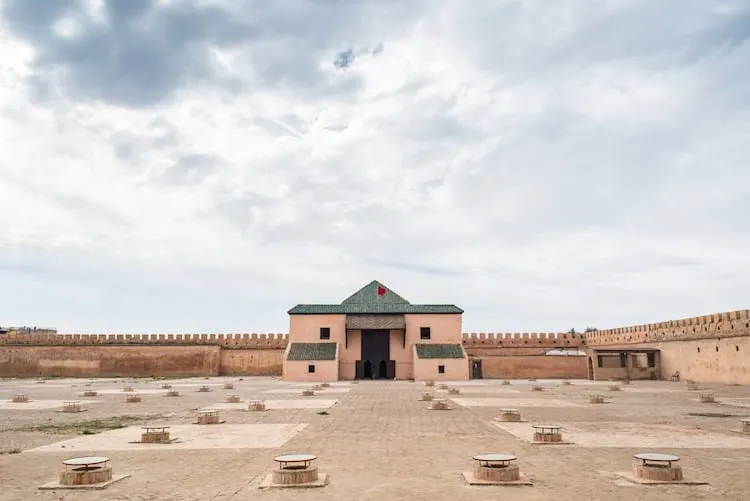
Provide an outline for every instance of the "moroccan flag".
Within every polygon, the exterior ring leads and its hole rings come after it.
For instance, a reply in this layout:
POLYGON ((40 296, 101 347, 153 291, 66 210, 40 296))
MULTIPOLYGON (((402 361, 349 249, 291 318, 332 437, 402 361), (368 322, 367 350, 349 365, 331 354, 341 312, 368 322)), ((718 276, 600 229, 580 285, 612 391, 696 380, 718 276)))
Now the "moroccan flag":
POLYGON ((384 296, 386 292, 386 290, 384 287, 380 286, 378 286, 377 290, 377 294, 380 296, 384 296))

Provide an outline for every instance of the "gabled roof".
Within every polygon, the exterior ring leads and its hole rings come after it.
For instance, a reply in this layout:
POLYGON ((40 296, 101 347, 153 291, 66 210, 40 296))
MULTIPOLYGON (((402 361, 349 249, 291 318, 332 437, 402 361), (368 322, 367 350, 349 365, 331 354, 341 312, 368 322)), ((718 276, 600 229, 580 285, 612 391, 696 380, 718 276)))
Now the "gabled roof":
POLYGON ((291 314, 462 314, 463 310, 454 305, 446 304, 429 304, 425 305, 413 304, 391 290, 380 282, 374 280, 347 298, 340 304, 298 304, 287 312, 291 314))
POLYGON ((386 287, 380 282, 374 280, 356 292, 343 301, 342 304, 410 304, 408 301, 386 287))

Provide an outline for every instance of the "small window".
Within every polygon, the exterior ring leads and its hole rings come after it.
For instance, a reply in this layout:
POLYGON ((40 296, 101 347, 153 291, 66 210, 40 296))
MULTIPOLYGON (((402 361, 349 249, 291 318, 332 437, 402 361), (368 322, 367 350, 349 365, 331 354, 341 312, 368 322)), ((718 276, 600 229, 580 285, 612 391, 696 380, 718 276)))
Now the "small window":
POLYGON ((429 327, 421 327, 420 330, 420 338, 423 340, 427 340, 431 339, 431 328, 429 327))
POLYGON ((326 339, 326 340, 330 339, 330 327, 321 327, 320 330, 320 339, 326 339))
POLYGON ((443 365, 439 365, 438 368, 438 373, 440 374, 444 374, 445 372, 445 366, 443 365))
POLYGON ((311 364, 309 365, 308 366, 308 373, 315 373, 315 365, 311 364))

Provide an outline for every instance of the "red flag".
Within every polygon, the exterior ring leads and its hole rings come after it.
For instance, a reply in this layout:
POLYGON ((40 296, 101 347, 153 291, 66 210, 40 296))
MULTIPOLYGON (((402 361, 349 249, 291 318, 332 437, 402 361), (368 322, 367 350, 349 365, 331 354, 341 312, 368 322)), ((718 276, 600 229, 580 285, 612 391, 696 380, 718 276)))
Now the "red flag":
POLYGON ((381 296, 385 295, 386 291, 386 290, 384 287, 380 286, 379 285, 377 289, 377 293, 380 297, 381 296))

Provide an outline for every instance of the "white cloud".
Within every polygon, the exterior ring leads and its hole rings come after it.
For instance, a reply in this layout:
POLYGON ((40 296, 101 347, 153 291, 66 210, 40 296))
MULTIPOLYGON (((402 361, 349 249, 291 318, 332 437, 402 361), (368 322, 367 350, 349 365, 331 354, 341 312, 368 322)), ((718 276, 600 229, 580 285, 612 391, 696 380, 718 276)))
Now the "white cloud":
POLYGON ((652 22, 655 6, 647 1, 570 2, 552 7, 542 2, 476 2, 471 8, 451 2, 358 2, 347 6, 299 0, 294 11, 263 3, 236 5, 228 14, 217 0, 198 12, 177 1, 149 11, 148 2, 91 2, 78 14, 32 0, 6 5, 0 26, 5 49, 0 64, 0 256, 2 323, 54 325, 64 331, 285 331, 287 309, 299 302, 337 302, 372 279, 380 279, 413 302, 453 302, 464 308, 466 330, 549 331, 590 326, 608 327, 743 308, 750 286, 739 278, 750 271, 748 137, 750 32, 742 2, 670 2, 670 26, 652 22), (74 17, 80 23, 74 37, 59 39, 54 28, 74 17))

